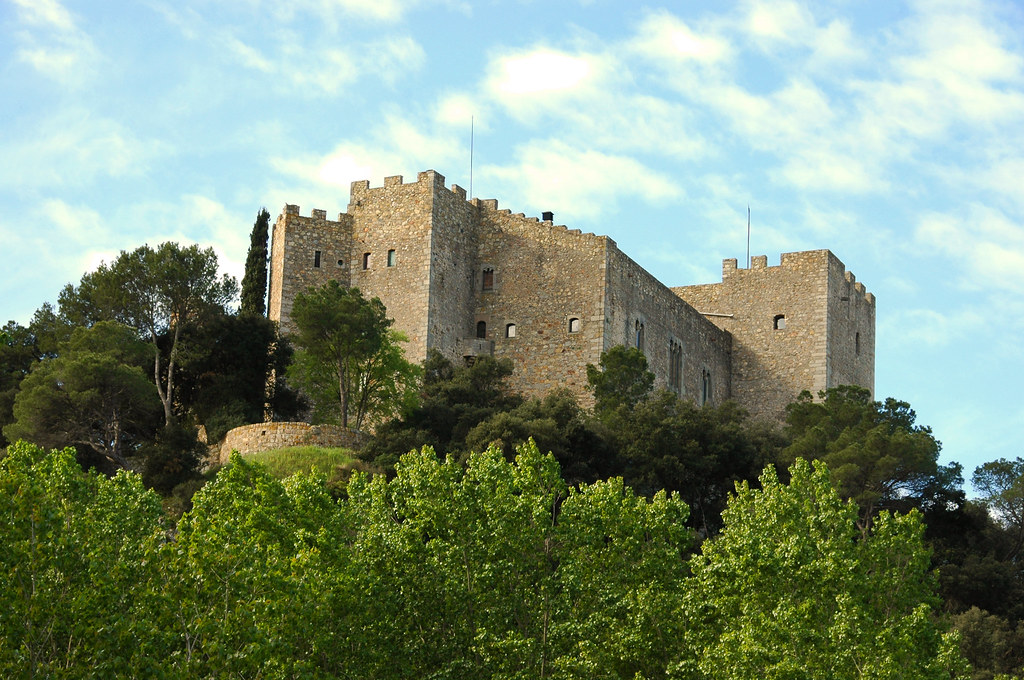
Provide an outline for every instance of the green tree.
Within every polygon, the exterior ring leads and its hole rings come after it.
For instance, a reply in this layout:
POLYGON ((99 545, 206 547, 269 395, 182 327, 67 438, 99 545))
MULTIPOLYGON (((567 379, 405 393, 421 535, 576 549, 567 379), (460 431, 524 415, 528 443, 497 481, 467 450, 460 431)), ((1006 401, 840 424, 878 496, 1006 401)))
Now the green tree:
POLYGON ((691 645, 700 652, 687 676, 726 679, 823 678, 959 678, 965 669, 953 636, 941 632, 932 613, 936 603, 919 514, 897 516, 881 513, 871 534, 859 539, 857 506, 841 500, 823 463, 812 465, 801 459, 790 469, 791 483, 782 485, 771 466, 760 476, 761 490, 742 484, 723 516, 725 526, 717 540, 705 542, 691 564, 694 575, 685 612, 690 622, 691 645))
POLYGON ((598 368, 588 363, 587 370, 588 384, 595 397, 595 411, 600 415, 622 407, 630 409, 647 399, 653 389, 655 375, 649 371, 646 357, 640 349, 633 347, 627 348, 620 345, 602 352, 598 368))
POLYGON ((972 482, 979 495, 980 500, 999 523, 1010 531, 1013 537, 1013 548, 1006 557, 1013 560, 1019 553, 1024 542, 1024 459, 1018 458, 1014 460, 1000 459, 986 463, 976 468, 972 477, 972 482))
POLYGON ((250 235, 250 243, 246 260, 244 274, 241 285, 241 299, 239 313, 243 316, 265 316, 266 312, 268 241, 270 214, 264 207, 260 209, 250 235))
POLYGON ((417 404, 407 409, 398 417, 384 423, 377 428, 375 438, 370 441, 361 453, 363 457, 386 469, 391 469, 402 454, 429 445, 442 454, 455 453, 464 454, 469 452, 465 442, 472 429, 496 414, 514 409, 524 402, 522 397, 509 389, 506 380, 514 368, 510 359, 498 359, 488 356, 480 357, 470 366, 455 366, 435 350, 430 350, 423 366, 422 386, 417 404))
POLYGON ((160 405, 153 386, 137 363, 148 355, 147 346, 137 339, 132 329, 110 322, 101 322, 89 329, 78 328, 58 357, 38 362, 22 383, 14 404, 14 422, 4 428, 5 436, 11 440, 24 438, 46 447, 77 445, 89 447, 119 468, 128 467, 128 458, 151 433, 160 405))
POLYGON ((10 446, 0 468, 0 564, 4 578, 0 586, 0 676, 10 678, 33 677, 87 678, 94 677, 161 677, 164 659, 152 649, 153 613, 148 595, 157 587, 158 551, 164 537, 160 524, 160 500, 142 486, 139 476, 122 471, 112 478, 82 472, 71 449, 46 452, 23 442, 10 446))
POLYGON ((591 483, 619 472, 615 452, 601 425, 581 407, 575 395, 565 388, 550 391, 543 399, 532 398, 509 410, 498 411, 471 429, 466 436, 465 447, 474 450, 483 450, 492 444, 498 445, 509 459, 513 457, 517 448, 532 439, 541 451, 552 453, 559 463, 564 478, 569 484, 591 483))
POLYGON ((303 408, 298 395, 285 384, 284 375, 293 353, 288 338, 278 336, 276 323, 264 317, 223 314, 212 314, 200 324, 193 324, 182 331, 187 351, 182 353, 177 391, 179 408, 206 426, 209 442, 220 441, 230 428, 271 419, 292 420, 303 408))
POLYGON ((944 468, 938 464, 940 445, 928 427, 915 424, 916 414, 907 403, 891 398, 881 402, 872 400, 869 390, 854 386, 841 386, 820 392, 818 402, 806 391, 787 408, 787 431, 792 443, 780 454, 781 462, 786 465, 799 458, 826 462, 842 495, 855 501, 861 508, 860 523, 863 531, 868 532, 874 515, 881 509, 902 510, 921 506, 951 484, 958 484, 960 468, 956 463, 944 468))
POLYGON ((378 298, 366 299, 357 288, 345 288, 334 280, 296 295, 291 314, 296 329, 294 340, 299 349, 287 375, 312 399, 316 419, 339 422, 347 428, 350 418, 359 430, 368 416, 385 415, 403 401, 415 378, 415 367, 405 360, 399 344, 404 337, 390 331, 394 320, 387 318, 385 307, 378 298))
MULTIPOLYGON (((0 331, 0 431, 14 421, 13 409, 16 396, 23 379, 27 376, 33 364, 39 357, 35 338, 30 329, 10 320, 0 331)), ((0 448, 8 446, 8 440, 0 433, 0 448)))
POLYGON ((153 248, 145 244, 131 252, 122 251, 113 263, 100 265, 95 271, 84 275, 77 288, 69 285, 64 288, 59 299, 61 316, 78 325, 89 325, 102 320, 115 320, 135 329, 153 345, 153 379, 163 407, 165 426, 175 422, 174 406, 176 402, 175 385, 178 357, 182 349, 182 329, 212 310, 222 309, 237 295, 237 283, 229 276, 218 277, 217 257, 212 248, 202 249, 195 245, 184 247, 170 241, 153 248), (166 336, 166 364, 160 348, 166 336))

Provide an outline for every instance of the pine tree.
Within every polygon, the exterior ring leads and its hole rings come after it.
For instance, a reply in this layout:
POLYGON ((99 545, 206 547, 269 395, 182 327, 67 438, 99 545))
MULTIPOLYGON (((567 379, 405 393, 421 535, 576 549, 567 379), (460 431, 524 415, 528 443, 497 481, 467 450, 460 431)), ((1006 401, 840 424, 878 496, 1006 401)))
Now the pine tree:
POLYGON ((265 208, 261 208, 253 227, 250 238, 250 244, 247 256, 242 284, 240 314, 251 316, 264 316, 266 312, 266 306, 265 301, 267 289, 267 259, 268 251, 267 246, 270 214, 265 208))

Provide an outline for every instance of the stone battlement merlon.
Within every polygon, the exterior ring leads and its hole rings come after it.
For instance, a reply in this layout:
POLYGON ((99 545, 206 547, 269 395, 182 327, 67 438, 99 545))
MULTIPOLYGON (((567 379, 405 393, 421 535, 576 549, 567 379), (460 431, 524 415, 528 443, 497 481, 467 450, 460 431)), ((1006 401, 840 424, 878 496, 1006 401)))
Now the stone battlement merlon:
POLYGON ((303 219, 320 220, 327 222, 343 222, 347 214, 343 212, 338 214, 337 220, 328 220, 326 210, 313 208, 309 216, 302 216, 300 210, 300 205, 286 204, 282 212, 283 215, 295 216, 303 219))
POLYGON ((799 268, 810 262, 833 263, 842 269, 844 280, 866 301, 872 305, 876 302, 874 296, 868 292, 862 283, 856 281, 855 274, 845 269, 845 265, 828 249, 815 250, 781 253, 779 265, 768 265, 766 255, 751 256, 750 268, 739 268, 737 258, 729 258, 723 259, 723 281, 728 277, 744 272, 770 272, 790 268, 799 268))

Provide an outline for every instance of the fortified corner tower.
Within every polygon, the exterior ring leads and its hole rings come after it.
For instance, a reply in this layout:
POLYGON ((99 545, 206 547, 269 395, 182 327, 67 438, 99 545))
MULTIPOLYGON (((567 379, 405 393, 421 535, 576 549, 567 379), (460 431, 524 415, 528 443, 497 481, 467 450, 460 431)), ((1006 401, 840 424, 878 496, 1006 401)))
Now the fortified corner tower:
POLYGON ((431 170, 419 173, 416 182, 404 183, 402 176, 385 177, 383 186, 371 188, 368 180, 352 182, 347 212, 339 214, 337 221, 326 220, 326 210, 313 209, 310 217, 301 216, 299 206, 287 205, 275 224, 272 237, 269 317, 280 322, 283 333, 290 330, 290 312, 296 295, 311 286, 318 286, 331 280, 359 289, 367 297, 379 297, 386 307, 388 315, 407 336, 406 357, 416 363, 426 358, 427 348, 435 348, 454 359, 464 338, 471 337, 474 259, 465 255, 476 251, 475 207, 465 200, 465 191, 456 185, 446 190, 443 176, 431 170))
POLYGON ((749 269, 738 268, 736 259, 724 259, 722 283, 677 287, 672 290, 706 316, 710 321, 733 335, 732 397, 752 412, 782 421, 786 407, 804 388, 816 392, 843 384, 854 384, 874 391, 875 299, 829 249, 782 254, 780 265, 768 267, 766 256, 753 257, 749 269))

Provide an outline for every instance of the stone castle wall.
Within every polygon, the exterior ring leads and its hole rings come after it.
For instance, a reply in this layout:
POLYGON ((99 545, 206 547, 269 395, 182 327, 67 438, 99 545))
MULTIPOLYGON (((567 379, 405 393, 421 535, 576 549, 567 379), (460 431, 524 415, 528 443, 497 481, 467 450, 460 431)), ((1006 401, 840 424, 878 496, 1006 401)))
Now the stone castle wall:
POLYGON ((297 422, 274 422, 247 425, 232 429, 227 433, 220 449, 220 464, 227 463, 233 450, 244 455, 281 448, 295 446, 339 447, 358 448, 365 442, 365 436, 337 425, 313 425, 297 422))
POLYGON ((846 330, 839 322, 846 310, 837 307, 841 293, 836 289, 837 281, 846 281, 844 266, 828 249, 782 254, 779 266, 768 267, 766 256, 753 257, 749 269, 738 268, 735 258, 723 261, 723 279, 721 283, 673 288, 675 292, 733 337, 732 393, 735 399, 753 412, 774 419, 781 419, 786 406, 804 389, 816 392, 841 383, 835 381, 839 376, 859 377, 858 384, 873 390, 873 371, 863 370, 864 363, 873 364, 873 301, 870 305, 872 330, 862 342, 856 370, 848 370, 853 365, 845 354, 836 354, 833 362, 838 370, 829 370, 830 356, 834 343, 847 341, 839 335, 846 330))
POLYGON ((327 220, 325 210, 314 209, 309 217, 300 216, 298 205, 287 205, 274 226, 271 247, 269 314, 271 319, 284 320, 283 331, 288 332, 291 328, 287 325, 295 296, 310 287, 320 286, 333 279, 345 286, 350 286, 352 217, 342 212, 336 221, 327 220))
POLYGON ((496 203, 489 203, 481 210, 478 267, 474 278, 475 302, 474 330, 478 323, 486 324, 486 339, 493 342, 495 356, 511 358, 517 368, 510 380, 511 388, 530 395, 542 395, 554 388, 564 387, 587 399, 586 364, 598 362, 603 346, 604 293, 607 238, 584 234, 506 210, 498 210, 496 203), (483 269, 491 270, 491 286, 484 291, 483 269))
POLYGON ((609 250, 606 314, 606 333, 604 350, 616 345, 637 346, 637 332, 642 331, 642 347, 658 386, 671 388, 669 381, 670 346, 674 343, 682 348, 682 378, 676 391, 683 396, 692 397, 699 405, 709 401, 716 405, 731 397, 731 340, 729 335, 702 316, 681 298, 613 245, 609 250), (709 381, 709 388, 705 391, 703 384, 705 374, 709 381))
POLYGON ((510 386, 530 396, 539 396, 556 387, 568 387, 587 404, 586 364, 599 362, 601 352, 619 344, 635 346, 642 325, 643 348, 658 383, 700 403, 735 399, 754 414, 776 419, 802 389, 815 391, 846 382, 874 388, 874 299, 829 250, 783 254, 779 266, 768 267, 766 256, 754 257, 750 269, 738 269, 734 259, 723 262, 723 282, 669 289, 620 251, 612 240, 499 209, 496 200, 467 199, 462 187, 445 188, 443 175, 428 170, 407 184, 400 175, 386 178, 382 187, 371 188, 368 181, 352 182, 348 211, 329 221, 322 209, 305 218, 290 204, 275 225, 272 247, 270 314, 286 330, 294 294, 332 278, 382 299, 397 328, 407 334, 406 358, 420 363, 432 347, 457 363, 483 354, 511 358, 516 366, 510 386))
POLYGON ((826 364, 826 384, 830 387, 845 384, 853 384, 863 386, 873 390, 874 381, 875 321, 875 299, 855 277, 853 273, 846 270, 842 262, 832 254, 829 269, 829 292, 827 315, 828 334, 826 364))

